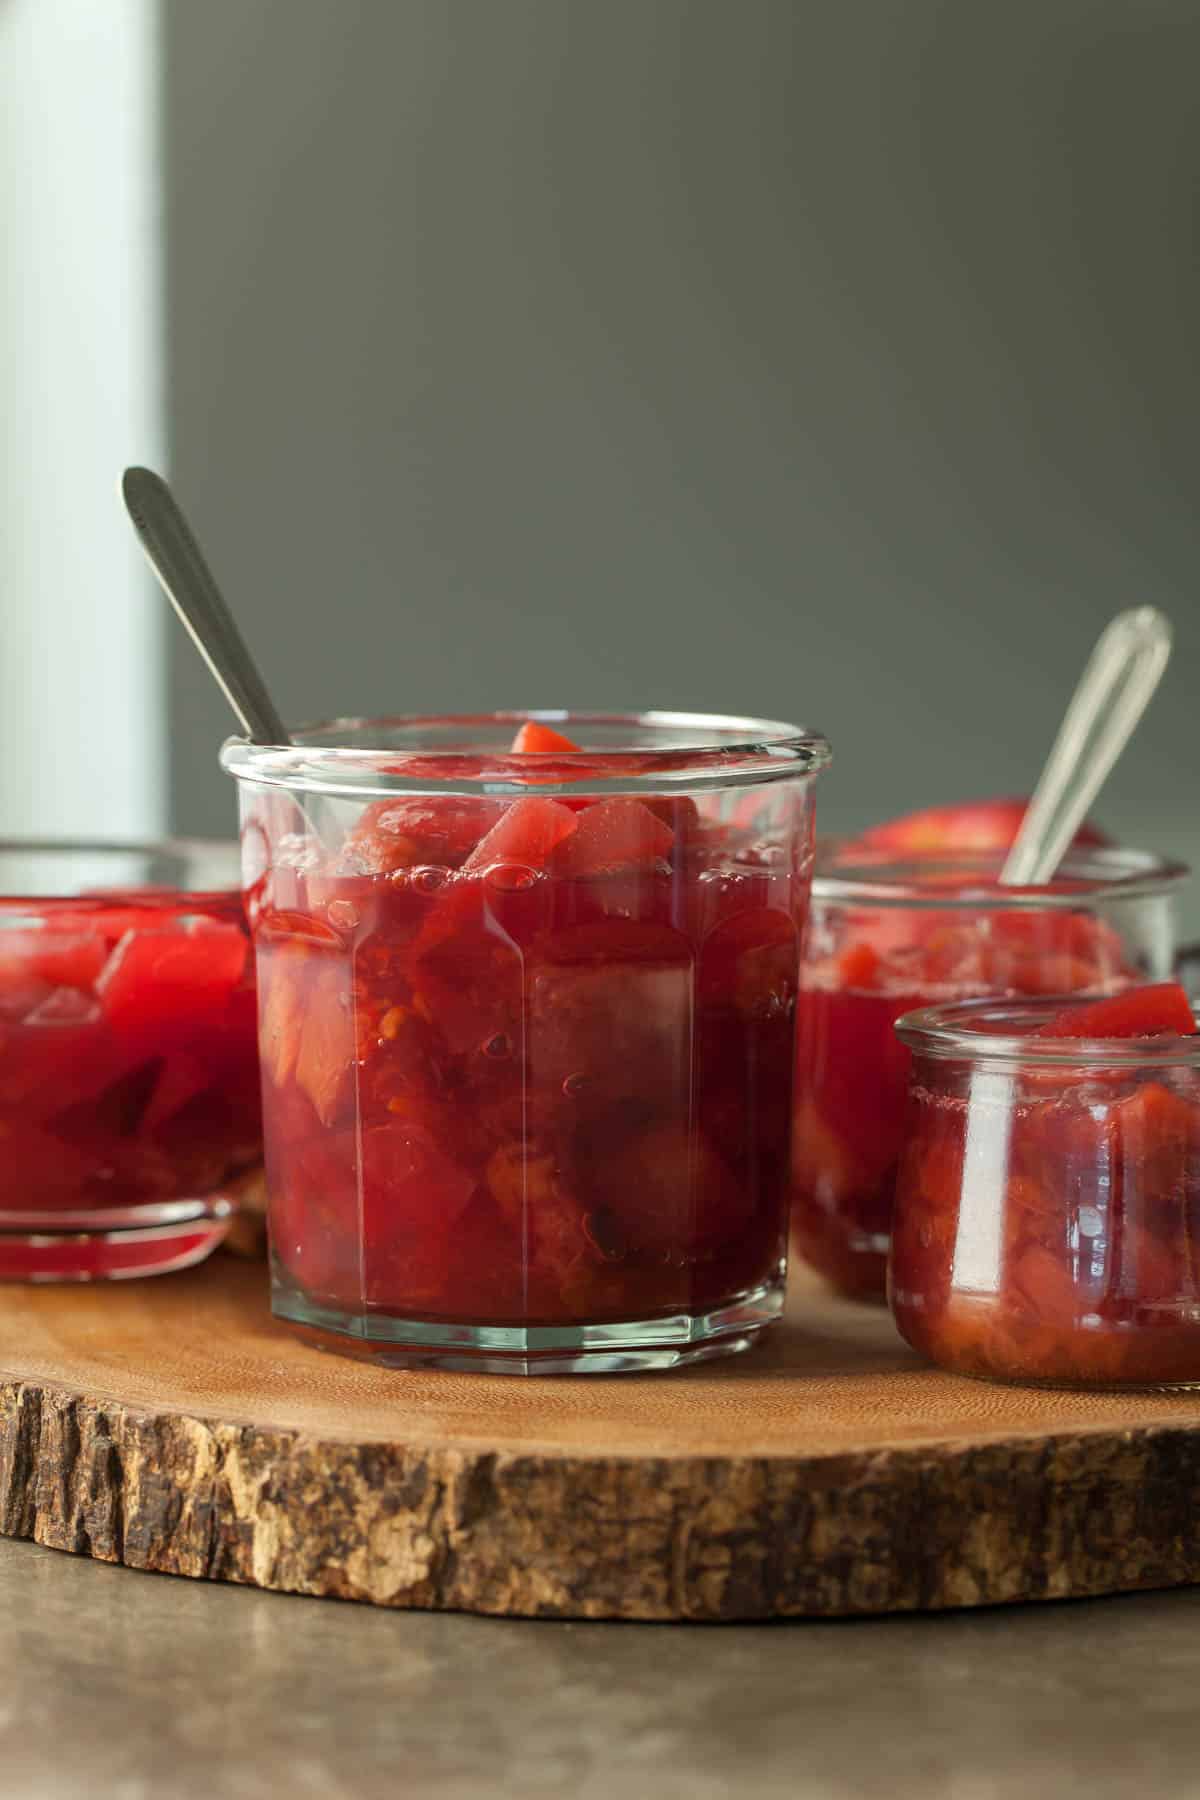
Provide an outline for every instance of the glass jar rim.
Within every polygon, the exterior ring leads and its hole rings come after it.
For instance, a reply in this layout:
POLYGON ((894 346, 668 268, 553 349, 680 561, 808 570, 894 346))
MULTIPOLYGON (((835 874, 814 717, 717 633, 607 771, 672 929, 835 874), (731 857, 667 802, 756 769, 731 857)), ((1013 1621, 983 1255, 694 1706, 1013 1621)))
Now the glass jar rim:
POLYGON ((995 882, 1005 856, 1003 851, 957 853, 927 852, 898 857, 890 852, 856 848, 850 840, 826 840, 819 845, 813 881, 813 899, 884 908, 903 907, 915 910, 1078 910, 1096 899, 1131 899, 1163 893, 1192 875, 1190 867, 1181 861, 1124 846, 1076 847, 1064 859, 1058 874, 1073 884, 1068 888, 1041 886, 1001 887, 995 882), (937 877, 950 884, 930 889, 928 883, 937 877))
POLYGON ((215 838, 165 835, 160 837, 109 838, 47 838, 12 836, 0 836, 0 854, 74 855, 83 854, 95 855, 172 854, 181 857, 229 852, 238 853, 237 837, 215 838))
MULTIPOLYGON (((240 853, 237 839, 175 836, 112 839, 0 837, 0 856, 19 856, 54 859, 88 857, 102 863, 130 857, 173 858, 183 863, 227 856, 230 861, 230 879, 227 886, 196 888, 178 887, 167 890, 198 898, 233 895, 240 893, 239 861, 240 853)), ((6 892, 0 886, 0 911, 9 914, 24 906, 51 907, 66 911, 77 909, 81 897, 103 901, 104 893, 45 893, 27 887, 18 892, 6 892)), ((115 892, 138 892, 136 884, 117 883, 115 892)), ((146 892, 158 892, 156 888, 147 887, 146 892)))
POLYGON ((897 1036, 918 1056, 1010 1067, 1059 1067, 1080 1070, 1157 1068, 1175 1066, 1200 1066, 1200 1034, 1126 1038, 1036 1038, 1028 1034, 1037 1025, 1072 1004, 1087 1005, 1098 997, 1093 994, 1022 999, 987 998, 946 1002, 906 1012, 894 1023, 897 1036))
POLYGON ((658 710, 636 713, 571 710, 513 710, 478 713, 336 718, 297 728, 291 746, 260 745, 236 735, 225 741, 220 752, 221 767, 241 781, 340 797, 372 797, 396 793, 521 795, 535 789, 538 794, 673 793, 755 785, 814 774, 827 767, 833 754, 823 734, 790 723, 732 716, 658 710), (421 742, 421 734, 461 732, 499 726, 514 731, 528 721, 556 729, 593 726, 619 733, 624 726, 651 739, 646 743, 518 755, 466 744, 421 742), (553 777, 537 774, 538 761, 556 771, 553 777), (371 744, 385 733, 400 741, 371 744), (463 761, 476 765, 464 773, 463 761))

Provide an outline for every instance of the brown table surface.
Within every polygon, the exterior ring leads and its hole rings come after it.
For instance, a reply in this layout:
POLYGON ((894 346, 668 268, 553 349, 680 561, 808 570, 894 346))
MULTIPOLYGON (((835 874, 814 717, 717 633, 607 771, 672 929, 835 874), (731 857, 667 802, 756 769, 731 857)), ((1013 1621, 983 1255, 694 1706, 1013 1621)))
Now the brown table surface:
POLYGON ((714 1796, 979 1800, 1194 1796, 1200 1792, 1200 1589, 939 1616, 728 1627, 564 1624, 390 1612, 124 1571, 23 1543, 0 1541, 0 1794, 6 1800, 200 1800, 376 1800, 566 1797, 588 1800, 710 1800, 714 1796))

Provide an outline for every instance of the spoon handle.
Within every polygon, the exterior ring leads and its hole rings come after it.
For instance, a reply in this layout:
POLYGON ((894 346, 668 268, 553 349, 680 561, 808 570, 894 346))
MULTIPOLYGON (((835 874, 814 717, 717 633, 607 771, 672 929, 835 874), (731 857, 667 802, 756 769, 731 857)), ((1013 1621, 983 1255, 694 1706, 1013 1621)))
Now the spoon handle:
POLYGON ((1071 701, 1016 838, 998 877, 1003 885, 1042 885, 1052 878, 1113 765, 1133 733, 1160 680, 1171 652, 1172 632, 1168 618, 1152 606, 1124 610, 1111 621, 1098 640, 1071 701))
POLYGON ((129 467, 122 477, 123 500, 144 552, 164 590, 236 714, 250 742, 286 746, 290 738, 190 528, 164 479, 144 467, 129 467))

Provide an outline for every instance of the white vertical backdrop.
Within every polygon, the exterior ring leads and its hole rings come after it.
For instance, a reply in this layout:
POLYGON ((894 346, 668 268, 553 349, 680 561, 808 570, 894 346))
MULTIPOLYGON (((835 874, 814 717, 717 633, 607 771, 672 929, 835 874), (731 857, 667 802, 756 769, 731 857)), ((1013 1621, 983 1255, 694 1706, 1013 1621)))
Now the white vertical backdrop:
POLYGON ((115 486, 123 463, 162 456, 157 0, 0 0, 0 833, 116 836, 157 831, 163 820, 165 732, 162 663, 162 607, 121 512, 115 486))

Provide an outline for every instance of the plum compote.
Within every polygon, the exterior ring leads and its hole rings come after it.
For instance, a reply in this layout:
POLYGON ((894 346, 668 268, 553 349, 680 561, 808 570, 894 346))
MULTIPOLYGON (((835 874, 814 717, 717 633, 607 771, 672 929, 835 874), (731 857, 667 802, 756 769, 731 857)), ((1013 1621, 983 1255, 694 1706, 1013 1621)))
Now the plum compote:
MULTIPOLYGON (((308 829, 285 831, 249 770, 243 800, 252 875, 265 865, 254 913, 276 1310, 297 1323, 362 1340, 380 1360, 546 1370, 662 1366, 741 1343, 778 1313, 785 1260, 795 1002, 811 857, 811 779, 824 747, 808 738, 780 781, 765 759, 752 762, 753 780, 680 794, 672 756, 581 750, 560 732, 531 720, 499 757, 488 791, 395 793, 362 807, 304 793, 308 829)), ((433 757, 417 754, 386 765, 394 781, 427 778, 433 757)), ((452 783, 489 762, 468 748, 439 769, 452 783)), ((680 751, 679 769, 703 753, 680 751)))
POLYGON ((1093 1002, 946 1006, 912 1014, 897 1027, 915 1054, 910 1109, 897 1189, 890 1281, 891 1302, 900 1331, 915 1348, 951 1371, 1011 1381, 1061 1385, 1190 1385, 1200 1382, 1200 1040, 1184 989, 1164 982, 1093 1002))

